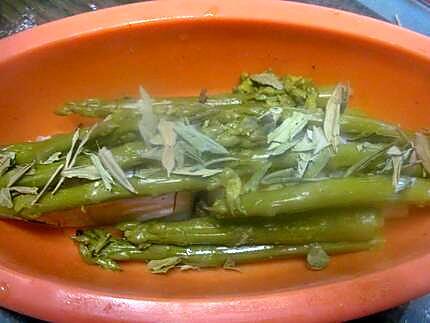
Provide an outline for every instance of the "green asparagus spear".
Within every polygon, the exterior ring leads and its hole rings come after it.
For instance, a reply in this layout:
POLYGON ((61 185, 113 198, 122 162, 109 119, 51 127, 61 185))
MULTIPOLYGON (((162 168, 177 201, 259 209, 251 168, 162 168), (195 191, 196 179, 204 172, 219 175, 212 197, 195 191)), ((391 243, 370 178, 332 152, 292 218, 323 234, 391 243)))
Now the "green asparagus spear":
POLYGON ((220 217, 251 216, 274 216, 280 214, 285 215, 325 208, 338 207, 359 207, 376 206, 388 203, 396 204, 401 203, 420 206, 430 204, 430 182, 424 179, 414 178, 401 178, 402 181, 409 182, 412 186, 396 194, 392 182, 392 178, 383 176, 369 176, 365 177, 358 177, 336 178, 288 186, 281 189, 253 192, 240 196, 240 207, 236 210, 229 210, 224 200, 217 200, 211 210, 220 217))
MULTIPOLYGON (((71 133, 55 135, 43 141, 13 144, 3 148, 2 151, 12 152, 16 154, 16 164, 23 164, 35 161, 39 162, 48 159, 48 157, 57 152, 65 152, 69 150, 71 146, 73 134, 71 133)), ((117 137, 137 130, 137 120, 133 114, 117 112, 98 124, 94 129, 90 137, 90 143, 94 143, 97 144, 97 141, 108 137, 110 141, 115 136, 117 137)), ((80 133, 80 137, 83 138, 91 128, 85 128, 80 133)))
MULTIPOLYGON (((35 204, 31 206, 34 196, 24 195, 17 196, 14 200, 14 209, 0 208, 0 214, 13 215, 31 219, 37 218, 41 214, 61 210, 81 207, 83 205, 97 204, 98 203, 137 196, 117 184, 110 191, 106 189, 101 180, 61 189, 54 195, 50 194, 46 194, 35 204)), ((169 178, 164 175, 156 176, 154 175, 145 179, 132 178, 130 181, 139 196, 157 196, 168 193, 186 191, 201 191, 211 187, 211 185, 216 185, 215 179, 211 178, 207 178, 176 176, 170 176, 169 178)))
MULTIPOLYGON (((145 151, 145 146, 141 140, 136 142, 132 142, 113 148, 112 153, 119 165, 124 169, 132 168, 141 164, 146 160, 142 155, 145 151)), ((34 174, 23 176, 17 183, 17 185, 35 187, 43 187, 54 173, 62 162, 61 161, 48 164, 41 164, 34 166, 34 174)), ((77 159, 76 166, 90 166, 92 161, 85 155, 80 155, 77 159)), ((9 181, 14 172, 10 171, 0 178, 0 187, 5 187, 9 181)))
POLYGON ((316 241, 323 242, 350 241, 364 241, 373 239, 379 232, 384 221, 376 209, 334 209, 302 214, 286 219, 281 216, 273 219, 248 219, 241 221, 234 221, 218 220, 213 217, 201 217, 183 221, 173 221, 158 220, 142 223, 127 223, 119 226, 127 240, 137 245, 147 243, 185 246, 190 245, 213 245, 230 246, 272 244, 297 245, 311 243, 316 241))
MULTIPOLYGON (((141 261, 160 260, 173 257, 179 258, 177 263, 183 265, 188 265, 202 267, 219 267, 224 265, 228 261, 238 264, 267 260, 278 259, 283 259, 302 256, 306 256, 312 244, 296 245, 287 246, 285 245, 262 245, 233 247, 207 246, 191 246, 183 247, 167 245, 151 245, 147 247, 140 248, 123 238, 115 238, 110 234, 102 230, 90 230, 73 238, 79 245, 81 255, 86 262, 92 264, 97 264, 107 269, 116 270, 121 269, 116 261, 141 261)), ((350 242, 324 242, 320 243, 321 247, 329 254, 334 254, 354 252, 376 248, 382 245, 383 241, 379 239, 374 240, 350 242)))

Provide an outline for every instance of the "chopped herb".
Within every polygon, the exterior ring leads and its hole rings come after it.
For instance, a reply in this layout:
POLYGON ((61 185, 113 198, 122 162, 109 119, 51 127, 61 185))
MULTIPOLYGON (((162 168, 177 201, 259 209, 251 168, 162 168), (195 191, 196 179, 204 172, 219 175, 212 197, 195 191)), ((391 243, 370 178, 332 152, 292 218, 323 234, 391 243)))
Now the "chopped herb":
POLYGON ((2 207, 9 208, 13 208, 13 204, 12 199, 9 188, 1 188, 0 191, 0 206, 2 207))
POLYGON ((373 153, 365 157, 354 164, 348 168, 343 177, 347 177, 364 169, 372 162, 384 155, 385 153, 393 144, 389 144, 385 145, 373 153))
POLYGON ((99 150, 98 155, 103 165, 112 177, 122 186, 129 191, 135 194, 139 194, 138 193, 129 181, 126 176, 126 175, 116 161, 111 151, 105 147, 104 147, 99 150))
POLYGON ((338 148, 340 137, 340 115, 342 111, 342 105, 344 104, 345 94, 345 86, 342 84, 338 84, 334 90, 327 103, 325 111, 325 115, 323 125, 324 133, 328 141, 332 147, 334 153, 336 153, 338 148))
POLYGON ((316 155, 330 145, 324 133, 322 128, 314 126, 312 130, 312 142, 314 147, 313 154, 316 155))
POLYGON ((318 153, 312 157, 303 175, 303 177, 308 178, 313 178, 317 177, 326 166, 328 163, 332 155, 330 149, 326 147, 318 153))
POLYGON ((104 187, 109 191, 113 190, 112 189, 112 185, 114 184, 114 181, 112 177, 109 173, 104 167, 100 159, 96 154, 92 153, 88 154, 93 164, 99 175, 99 176, 102 180, 104 187))
POLYGON ((270 86, 277 90, 283 90, 284 86, 280 79, 279 80, 278 76, 271 72, 263 72, 263 73, 251 75, 250 78, 253 82, 266 86, 270 86))
POLYGON ((195 167, 191 166, 191 167, 176 168, 172 173, 178 175, 192 176, 209 177, 222 173, 223 169, 209 169, 201 167, 195 167))
POLYGON ((316 243, 312 243, 314 244, 309 245, 309 250, 306 258, 309 268, 313 270, 321 270, 327 267, 330 261, 330 257, 329 256, 325 251, 320 244, 316 243))
POLYGON ((38 191, 38 188, 36 187, 18 186, 14 186, 9 188, 9 189, 12 193, 12 191, 16 192, 20 194, 23 194, 36 195, 38 191))
POLYGON ((54 153, 48 157, 48 159, 44 161, 40 161, 40 164, 47 165, 47 164, 51 164, 55 162, 60 161, 61 159, 62 152, 56 152, 54 153))
POLYGON ((402 165, 402 153, 400 149, 396 146, 392 146, 391 148, 387 150, 387 153, 391 158, 393 170, 392 183, 394 188, 396 192, 398 191, 398 187, 402 165))
POLYGON ((169 121, 161 120, 158 125, 158 129, 162 138, 163 146, 163 150, 162 157, 161 161, 163 166, 166 170, 169 177, 175 166, 175 152, 176 136, 176 132, 174 131, 175 125, 174 123, 169 121))
POLYGON ((411 187, 415 184, 416 180, 416 178, 412 177, 400 176, 399 179, 395 188, 395 193, 398 193, 411 187))
POLYGON ((196 150, 201 153, 208 152, 215 154, 225 155, 230 153, 221 145, 209 137, 195 129, 192 125, 186 125, 182 122, 177 122, 175 128, 176 133, 196 150))
POLYGON ((245 184, 243 188, 243 193, 255 192, 258 188, 262 179, 263 179, 268 171, 272 165, 272 163, 270 162, 266 162, 259 167, 259 168, 251 177, 245 184))
POLYGON ((151 139, 155 134, 158 122, 155 114, 153 111, 152 102, 151 98, 145 89, 141 85, 139 89, 141 99, 138 102, 139 109, 141 113, 141 119, 138 125, 139 131, 145 143, 149 146, 151 145, 151 139))
POLYGON ((159 274, 164 274, 168 272, 170 270, 174 268, 182 262, 182 259, 179 257, 169 257, 163 259, 157 260, 153 260, 149 261, 147 265, 151 271, 152 273, 159 274))
POLYGON ((0 155, 0 176, 1 176, 11 167, 14 162, 16 155, 14 152, 1 152, 0 155))
POLYGON ((297 179, 296 174, 297 176, 297 172, 295 169, 291 168, 286 168, 288 169, 285 169, 273 172, 263 177, 261 181, 262 184, 267 185, 277 184, 286 182, 291 180, 292 178, 297 179))
POLYGON ((31 163, 25 166, 17 166, 13 174, 10 178, 7 185, 8 188, 12 186, 18 181, 34 166, 34 162, 31 163))
POLYGON ((422 160, 421 161, 423 166, 427 173, 430 173, 430 142, 428 136, 425 135, 421 133, 416 133, 415 140, 414 139, 415 150, 418 156, 418 159, 422 160))
POLYGON ((37 202, 43 195, 59 174, 63 168, 64 166, 64 164, 60 164, 55 171, 51 176, 40 192, 38 194, 32 201, 31 204, 32 206, 36 204, 37 202))
POLYGON ((81 166, 69 168, 62 171, 61 174, 64 178, 78 178, 92 180, 97 180, 101 178, 101 176, 97 169, 93 166, 91 165, 89 166, 81 166))

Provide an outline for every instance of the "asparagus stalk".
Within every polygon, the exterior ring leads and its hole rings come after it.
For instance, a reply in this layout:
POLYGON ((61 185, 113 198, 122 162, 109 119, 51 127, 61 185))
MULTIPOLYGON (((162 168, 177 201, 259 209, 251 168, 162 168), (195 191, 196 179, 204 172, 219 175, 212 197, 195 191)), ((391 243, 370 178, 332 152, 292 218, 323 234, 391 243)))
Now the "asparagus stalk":
MULTIPOLYGON (((225 265, 227 261, 237 264, 247 263, 275 259, 283 259, 295 257, 306 256, 311 248, 311 244, 295 245, 262 245, 229 247, 221 246, 196 245, 184 247, 168 245, 151 245, 146 248, 140 248, 125 239, 115 238, 110 234, 103 230, 95 229, 96 230, 86 231, 74 237, 74 240, 79 244, 80 254, 85 261, 90 264, 97 264, 107 269, 114 270, 119 270, 120 268, 116 261, 143 261, 160 260, 168 258, 177 257, 177 264, 188 265, 202 267, 219 267, 225 265)), ((365 241, 343 242, 324 242, 320 243, 321 247, 329 254, 335 254, 361 251, 375 248, 382 245, 383 241, 379 239, 365 241)))
MULTIPOLYGON (((34 161, 40 162, 45 160, 54 153, 61 152, 65 152, 69 150, 71 146, 73 134, 71 133, 55 135, 46 140, 35 142, 30 142, 14 144, 7 146, 2 149, 3 152, 11 152, 17 154, 15 159, 17 164, 25 164, 34 161)), ((113 137, 119 137, 130 132, 133 132, 137 130, 137 119, 131 114, 118 112, 98 124, 91 134, 89 143, 96 143, 100 140, 106 139, 111 142, 113 137)), ((83 139, 91 128, 83 128, 79 136, 83 139)))
POLYGON ((280 214, 286 215, 318 209, 336 207, 360 207, 377 206, 388 203, 396 204, 400 203, 420 206, 430 204, 430 184, 428 180, 416 178, 412 186, 395 194, 392 183, 392 178, 383 176, 370 176, 366 177, 358 177, 336 178, 288 186, 281 189, 252 192, 240 196, 240 210, 229 210, 224 200, 215 201, 212 211, 219 217, 264 216, 274 216, 280 214))
MULTIPOLYGON (((14 200, 14 209, 0 208, 0 215, 18 216, 30 219, 34 219, 45 213, 76 208, 87 205, 89 205, 126 198, 134 197, 136 195, 123 188, 122 186, 116 185, 110 191, 106 189, 101 180, 61 189, 54 195, 50 194, 45 194, 36 204, 32 205, 33 196, 25 195, 17 196, 14 200)), ((153 196, 157 196, 169 193, 187 191, 201 191, 207 189, 216 184, 215 179, 211 178, 209 179, 194 177, 171 176, 168 178, 163 175, 159 177, 154 176, 144 179, 132 178, 130 182, 138 193, 137 196, 153 196)))
POLYGON ((298 245, 310 243, 317 241, 324 242, 349 241, 367 241, 375 238, 382 226, 383 220, 378 211, 374 209, 334 209, 308 213, 286 219, 282 217, 270 219, 247 219, 243 221, 233 221, 219 220, 213 217, 201 217, 183 221, 173 221, 158 220, 142 223, 126 223, 119 226, 127 240, 137 245, 145 243, 186 246, 191 245, 207 245, 230 246, 250 245, 273 244, 298 245))
MULTIPOLYGON (((112 153, 119 165, 124 169, 129 169, 142 164, 146 159, 141 156, 145 151, 145 145, 141 140, 136 142, 130 142, 112 149, 112 153)), ((17 183, 16 185, 34 187, 43 187, 55 172, 57 168, 61 165, 62 161, 44 165, 41 164, 34 166, 34 173, 29 175, 23 176, 17 183)), ((88 166, 92 165, 90 159, 84 155, 80 155, 77 159, 76 166, 88 166)), ((1 177, 0 178, 0 187, 5 187, 15 172, 10 171, 1 177)))

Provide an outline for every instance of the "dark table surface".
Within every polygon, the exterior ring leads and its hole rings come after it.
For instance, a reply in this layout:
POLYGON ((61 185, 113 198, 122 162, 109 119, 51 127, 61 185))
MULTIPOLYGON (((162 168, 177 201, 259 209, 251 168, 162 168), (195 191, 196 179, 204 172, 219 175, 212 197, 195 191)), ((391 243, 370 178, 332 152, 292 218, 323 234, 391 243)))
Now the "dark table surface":
MULTIPOLYGON (((24 1, 8 0, 0 0, 0 38, 10 35, 46 22, 87 11, 103 9, 107 7, 140 1, 126 0, 29 0, 24 1)), ((293 1, 320 5, 348 11, 399 24, 407 28, 430 36, 430 2, 426 0, 392 0, 388 1, 378 0, 295 0, 293 1)), ((369 322, 402 322, 406 323, 425 322, 430 322, 430 294, 395 308, 363 318, 352 321, 356 323, 369 322)), ((4 309, 0 309, 0 322, 41 322, 41 321, 4 309)))

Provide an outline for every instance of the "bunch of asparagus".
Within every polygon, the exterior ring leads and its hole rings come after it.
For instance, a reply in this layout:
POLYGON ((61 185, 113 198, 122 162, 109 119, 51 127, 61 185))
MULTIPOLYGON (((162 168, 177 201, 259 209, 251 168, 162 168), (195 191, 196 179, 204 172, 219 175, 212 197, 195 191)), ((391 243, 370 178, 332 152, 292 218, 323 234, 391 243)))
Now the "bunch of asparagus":
POLYGON ((198 97, 168 98, 153 98, 141 87, 139 99, 125 98, 114 101, 89 100, 67 103, 56 112, 61 115, 77 114, 99 120, 91 127, 78 129, 73 133, 56 135, 44 140, 4 146, 0 152, 0 213, 3 217, 71 226, 102 225, 122 221, 115 229, 79 229, 73 239, 78 243, 81 254, 86 261, 113 270, 119 269, 118 261, 138 260, 145 261, 153 273, 164 273, 173 268, 192 269, 209 266, 223 266, 231 269, 240 263, 304 255, 311 269, 321 269, 327 266, 330 254, 370 249, 382 244, 381 231, 383 220, 380 210, 386 204, 426 205, 430 200, 430 181, 426 179, 430 166, 429 138, 423 133, 412 133, 390 124, 370 118, 358 109, 348 109, 349 86, 345 84, 318 89, 311 80, 293 76, 280 77, 268 71, 252 75, 243 74, 233 93, 209 96, 203 90, 198 97), (145 214, 155 212, 160 219, 143 222, 145 214), (93 218, 94 208, 100 213, 97 222, 93 218), (113 217, 102 213, 120 213, 113 217))

